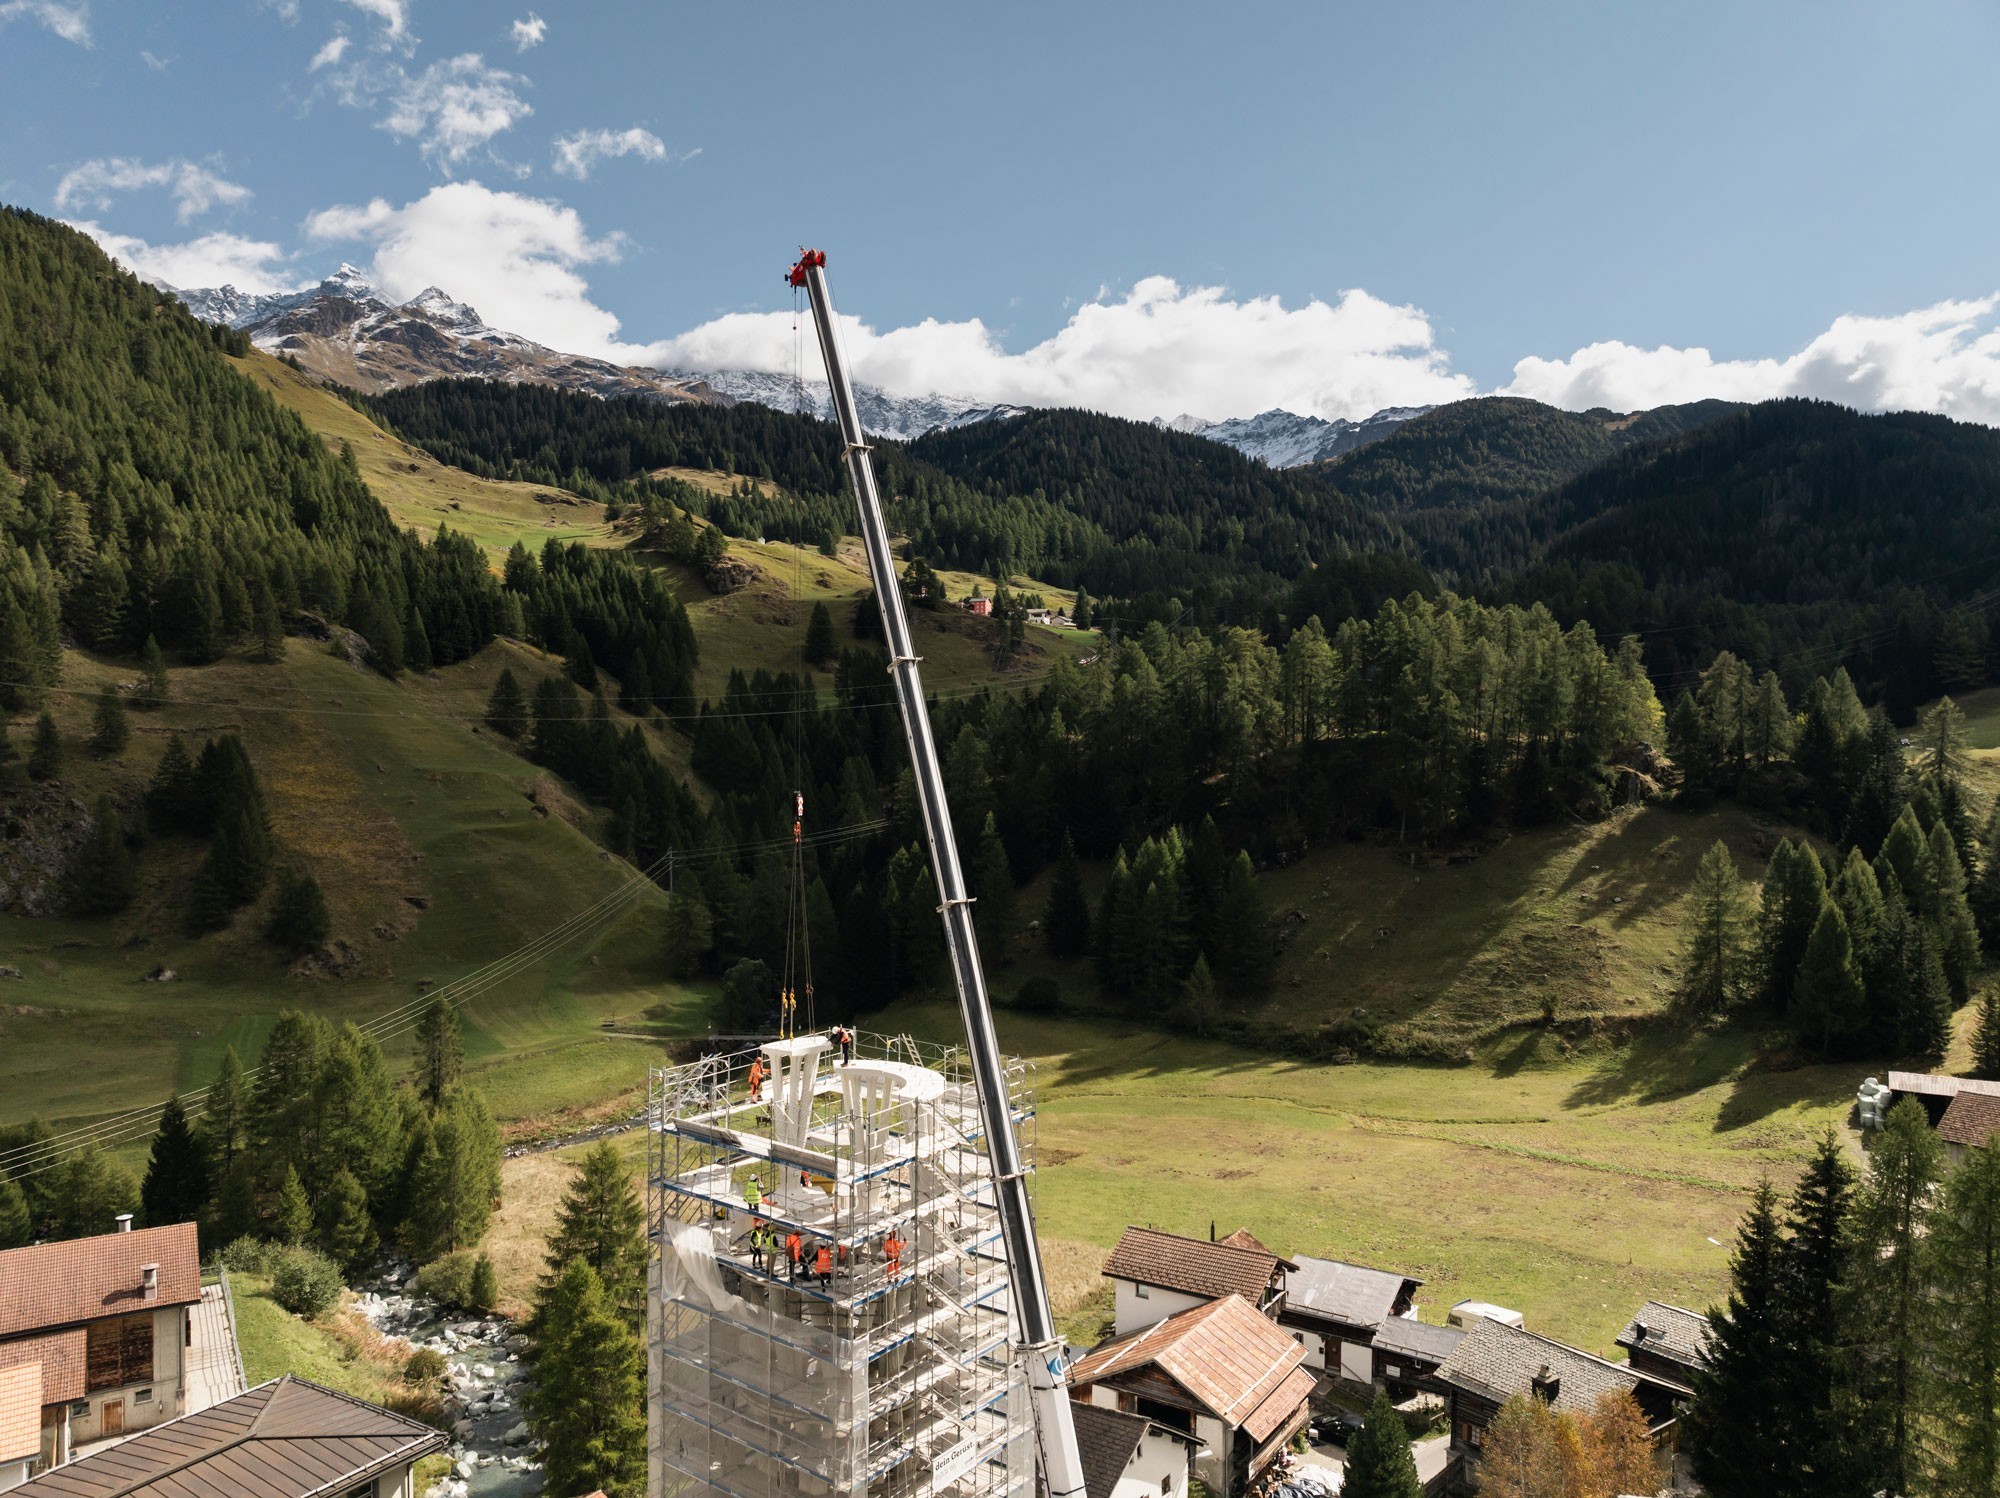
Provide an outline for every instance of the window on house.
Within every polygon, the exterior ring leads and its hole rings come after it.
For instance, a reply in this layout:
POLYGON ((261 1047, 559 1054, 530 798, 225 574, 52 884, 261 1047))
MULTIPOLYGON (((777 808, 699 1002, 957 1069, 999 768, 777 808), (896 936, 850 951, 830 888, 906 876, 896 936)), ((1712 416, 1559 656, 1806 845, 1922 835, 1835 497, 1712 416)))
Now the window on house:
POLYGON ((147 1381, 153 1377, 154 1323, 152 1312, 90 1322, 86 1330, 86 1389, 91 1392, 147 1381))
POLYGON ((1135 1284, 1134 1291, 1137 1298, 1150 1298, 1150 1292, 1147 1286, 1143 1284, 1135 1284))
POLYGON ((349 1490, 342 1498, 378 1498, 378 1486, 377 1481, 371 1480, 349 1490))
POLYGON ((134 1403, 151 1403, 153 1398, 153 1389, 149 1386, 138 1389, 134 1396, 134 1403))

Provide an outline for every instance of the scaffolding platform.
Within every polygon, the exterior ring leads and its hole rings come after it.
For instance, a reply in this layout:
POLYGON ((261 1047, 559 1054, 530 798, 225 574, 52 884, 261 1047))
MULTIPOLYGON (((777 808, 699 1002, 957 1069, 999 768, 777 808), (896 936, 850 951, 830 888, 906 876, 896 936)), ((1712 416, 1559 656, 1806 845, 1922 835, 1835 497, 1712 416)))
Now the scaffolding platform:
MULTIPOLYGON (((648 1221, 652 1252, 648 1291, 649 1498, 817 1498, 834 1494, 896 1498, 1030 1498, 1036 1457, 1025 1371, 1017 1361, 1010 1284, 979 1104, 964 1053, 899 1037, 857 1036, 849 1062, 823 1034, 751 1043, 650 1075, 648 1221), (753 1098, 751 1064, 760 1058, 764 1077, 753 1098), (784 1248, 791 1234, 802 1243, 796 1266, 784 1248)), ((1033 1071, 1013 1059, 1006 1063, 1008 1105, 1032 1170, 1033 1071)))

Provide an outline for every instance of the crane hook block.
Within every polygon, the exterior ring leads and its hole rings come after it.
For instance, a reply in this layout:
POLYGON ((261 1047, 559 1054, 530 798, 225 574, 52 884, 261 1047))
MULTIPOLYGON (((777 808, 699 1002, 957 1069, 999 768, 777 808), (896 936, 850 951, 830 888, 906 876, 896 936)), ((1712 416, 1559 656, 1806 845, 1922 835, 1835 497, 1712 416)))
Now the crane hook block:
POLYGON ((791 269, 787 277, 789 285, 796 288, 807 285, 807 272, 810 267, 824 267, 826 260, 824 252, 816 249, 804 249, 800 258, 791 269))

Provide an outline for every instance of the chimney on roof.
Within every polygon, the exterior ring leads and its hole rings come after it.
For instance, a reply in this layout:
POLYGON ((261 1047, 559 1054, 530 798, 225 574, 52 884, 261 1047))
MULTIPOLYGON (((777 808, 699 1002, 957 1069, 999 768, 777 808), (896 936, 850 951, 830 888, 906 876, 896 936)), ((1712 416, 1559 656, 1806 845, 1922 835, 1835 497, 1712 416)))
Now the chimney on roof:
POLYGON ((1635 1319, 1634 1325, 1635 1331, 1635 1341, 1642 1342, 1650 1335, 1651 1330, 1645 1322, 1635 1319))
POLYGON ((142 1286, 141 1284, 142 1298, 151 1299, 157 1296, 159 1267, 157 1262, 141 1266, 142 1286))
POLYGON ((1535 1396, 1546 1404, 1554 1405, 1560 1394, 1560 1379, 1553 1371, 1550 1365, 1545 1363, 1531 1380, 1532 1390, 1535 1396))
POLYGON ((124 1212, 115 1215, 116 1231, 122 1233, 128 1233, 132 1230, 133 1214, 129 1212, 124 1212))
POLYGON ((1210 1229, 1210 1242, 1213 1243, 1217 1241, 1217 1228, 1215 1220, 1211 1220, 1210 1229))

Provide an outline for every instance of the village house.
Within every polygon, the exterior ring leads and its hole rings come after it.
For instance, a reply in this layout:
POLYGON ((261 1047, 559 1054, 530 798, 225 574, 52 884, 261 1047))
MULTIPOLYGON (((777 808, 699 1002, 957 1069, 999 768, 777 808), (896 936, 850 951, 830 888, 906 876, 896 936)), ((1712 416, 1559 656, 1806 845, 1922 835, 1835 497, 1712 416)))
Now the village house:
POLYGON ((1461 1327, 1438 1326, 1406 1317, 1396 1317, 1383 1322, 1377 1330, 1372 1345, 1376 1380, 1399 1402, 1419 1394, 1445 1395, 1446 1389, 1437 1376, 1439 1367, 1466 1334, 1461 1327))
POLYGON ((1638 1310, 1616 1341, 1627 1352, 1629 1364, 1635 1372, 1688 1387, 1695 1373, 1706 1364, 1711 1328, 1707 1316, 1662 1302, 1648 1301, 1638 1310))
POLYGON ((1966 1094, 2000 1097, 2000 1082, 1938 1074, 1915 1073, 1891 1070, 1888 1074, 1889 1103, 1881 1110, 1886 1114, 1889 1106, 1905 1097, 1916 1097, 1924 1107, 1934 1127, 1938 1126, 1952 1103, 1959 1097, 1966 1094))
POLYGON ((443 1433, 414 1420, 287 1374, 198 1413, 182 1417, 36 1478, 17 1490, 20 1498, 194 1498, 198 1495, 255 1495, 259 1498, 416 1498, 413 1465, 448 1444, 443 1433))
POLYGON ((185 1375, 191 1331, 190 1310, 201 1298, 196 1230, 192 1223, 131 1231, 129 1216, 120 1216, 121 1231, 0 1252, 0 1369, 35 1368, 41 1424, 37 1468, 61 1466, 77 1446, 151 1427, 180 1415, 185 1407, 185 1375))
POLYGON ((1518 1395, 1536 1396, 1557 1411, 1580 1417, 1592 1413, 1605 1394, 1633 1394, 1657 1443, 1667 1445, 1676 1416, 1675 1404, 1689 1393, 1679 1381, 1660 1378, 1628 1365, 1617 1364, 1501 1321, 1475 1320, 1438 1368, 1437 1379, 1446 1387, 1452 1450, 1471 1477, 1481 1453, 1489 1427, 1507 1401, 1518 1395))
POLYGON ((1195 1440, 1194 1475, 1217 1498, 1236 1498, 1256 1487, 1306 1423, 1316 1378, 1303 1365, 1303 1349, 1241 1294, 1227 1293, 1131 1334, 1112 1337, 1077 1363, 1071 1373, 1073 1396, 1091 1405, 1143 1417, 1195 1440))
POLYGON ((1256 1310, 1275 1317, 1283 1304, 1288 1263, 1243 1230, 1215 1243, 1147 1228, 1128 1227, 1100 1273, 1114 1284, 1114 1333, 1121 1336, 1144 1329, 1176 1314, 1230 1295, 1240 1297, 1256 1310))
POLYGON ((1371 1387, 1378 1377, 1373 1349, 1378 1330, 1389 1320, 1415 1316, 1415 1296, 1422 1280, 1348 1263, 1299 1255, 1285 1273, 1285 1296, 1277 1319, 1303 1346, 1306 1365, 1352 1385, 1371 1387))
POLYGON ((1197 1442, 1193 1436, 1145 1417, 1079 1401, 1071 1407, 1085 1482, 1086 1498, 1186 1498, 1197 1442))
POLYGON ((1968 1150, 1986 1145, 2000 1128, 2000 1097, 1982 1092, 1961 1091, 1951 1099, 1937 1125, 1936 1131, 1950 1166, 1955 1168, 1963 1163, 1968 1150))

